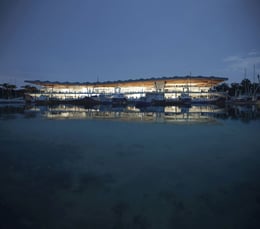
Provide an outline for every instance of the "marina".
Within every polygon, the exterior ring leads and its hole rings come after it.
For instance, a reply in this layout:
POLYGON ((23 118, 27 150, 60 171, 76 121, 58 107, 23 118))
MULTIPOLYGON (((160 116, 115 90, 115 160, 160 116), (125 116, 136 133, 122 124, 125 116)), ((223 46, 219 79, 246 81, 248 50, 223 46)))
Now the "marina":
POLYGON ((260 39, 259 18, 260 0, 240 1, 233 0, 195 1, 106 0, 60 0, 34 1, 2 0, 0 4, 0 23, 1 29, 0 48, 0 229, 260 229, 260 39))
POLYGON ((215 77, 193 76, 179 77, 176 76, 172 77, 165 77, 120 81, 95 82, 91 83, 87 82, 83 83, 75 82, 56 82, 33 80, 35 81, 24 81, 30 84, 25 86, 26 89, 15 90, 5 89, 9 87, 14 87, 14 85, 2 84, 6 86, 1 88, 2 97, 0 100, 0 104, 21 104, 50 105, 60 105, 65 104, 86 106, 90 107, 98 105, 127 106, 145 107, 150 106, 181 106, 204 105, 214 105, 222 107, 233 105, 256 105, 260 103, 259 83, 252 83, 247 79, 242 80, 240 84, 231 84, 231 88, 224 82, 229 79, 222 77, 215 77))

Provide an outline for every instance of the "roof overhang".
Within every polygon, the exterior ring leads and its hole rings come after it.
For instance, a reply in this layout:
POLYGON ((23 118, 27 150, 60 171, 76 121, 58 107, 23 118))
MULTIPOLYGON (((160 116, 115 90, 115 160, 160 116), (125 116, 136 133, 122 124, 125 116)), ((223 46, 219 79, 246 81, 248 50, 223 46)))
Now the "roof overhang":
POLYGON ((66 88, 71 88, 76 87, 74 88, 85 87, 124 87, 137 86, 135 87, 142 86, 154 86, 155 81, 156 83, 159 82, 167 84, 194 84, 201 87, 206 86, 211 87, 215 85, 228 80, 228 78, 222 77, 216 77, 212 76, 208 77, 200 76, 189 76, 181 77, 176 76, 172 77, 165 77, 157 78, 141 79, 133 80, 117 81, 95 82, 91 83, 87 82, 83 83, 77 82, 59 82, 55 81, 55 82, 35 80, 27 80, 24 82, 28 83, 45 87, 66 88))

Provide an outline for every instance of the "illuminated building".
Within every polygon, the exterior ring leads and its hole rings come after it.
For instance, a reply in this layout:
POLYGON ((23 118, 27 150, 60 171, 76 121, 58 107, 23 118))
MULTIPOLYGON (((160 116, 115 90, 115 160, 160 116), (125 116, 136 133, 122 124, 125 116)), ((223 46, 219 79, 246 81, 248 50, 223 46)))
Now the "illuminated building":
POLYGON ((199 97, 206 97, 215 93, 212 89, 218 84, 227 80, 227 78, 221 77, 213 77, 193 76, 179 77, 173 76, 175 77, 167 77, 120 81, 114 81, 86 83, 57 82, 41 81, 36 80, 32 81, 27 81, 25 82, 41 86, 40 93, 29 93, 33 98, 38 99, 42 97, 62 100, 75 99, 79 99, 87 97, 93 97, 103 95, 107 96, 107 97, 119 94, 123 94, 128 100, 138 99, 152 93, 152 94, 163 95, 164 99, 173 99, 177 98, 184 92, 189 93, 190 96, 194 98, 199 97))

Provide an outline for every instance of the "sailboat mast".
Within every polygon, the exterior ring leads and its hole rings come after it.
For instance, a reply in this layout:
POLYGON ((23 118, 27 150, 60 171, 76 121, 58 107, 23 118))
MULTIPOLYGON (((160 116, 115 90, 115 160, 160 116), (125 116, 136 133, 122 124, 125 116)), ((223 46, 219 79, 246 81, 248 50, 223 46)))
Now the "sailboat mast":
POLYGON ((255 83, 255 65, 254 63, 253 72, 253 83, 255 83))

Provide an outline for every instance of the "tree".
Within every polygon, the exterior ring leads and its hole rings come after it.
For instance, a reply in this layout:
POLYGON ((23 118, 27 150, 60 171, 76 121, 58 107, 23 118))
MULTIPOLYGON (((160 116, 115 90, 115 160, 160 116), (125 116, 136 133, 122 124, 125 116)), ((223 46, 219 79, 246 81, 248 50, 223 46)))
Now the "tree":
POLYGON ((252 86, 251 81, 248 79, 246 78, 242 80, 240 84, 241 86, 241 90, 243 94, 250 94, 250 93, 252 86))
POLYGON ((31 93, 35 93, 39 91, 36 87, 30 85, 26 85, 21 87, 24 88, 25 92, 31 93))
POLYGON ((227 83, 223 83, 221 84, 216 86, 215 89, 219 92, 228 92, 230 89, 229 85, 227 83))
POLYGON ((4 90, 2 84, 0 84, 1 98, 3 98, 4 92, 4 90))
POLYGON ((5 93, 7 98, 8 98, 13 94, 15 94, 14 91, 16 89, 16 85, 6 83, 2 83, 4 84, 1 84, 2 90, 2 94, 3 98, 5 93))
POLYGON ((260 77, 258 73, 257 77, 258 79, 258 83, 253 83, 252 86, 252 93, 253 99, 256 99, 258 91, 259 93, 260 91, 260 78, 259 80, 260 77))
POLYGON ((240 88, 240 84, 238 83, 231 83, 231 86, 229 90, 229 95, 232 96, 238 96, 238 95, 240 88))
POLYGON ((16 89, 16 85, 5 83, 1 85, 1 86, 7 90, 12 90, 16 89))

